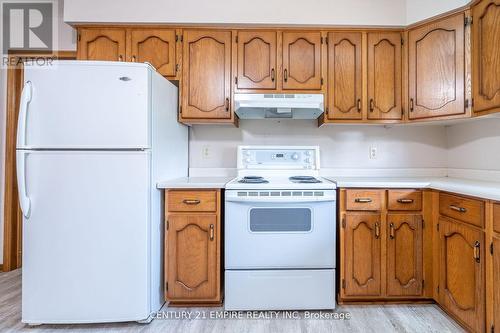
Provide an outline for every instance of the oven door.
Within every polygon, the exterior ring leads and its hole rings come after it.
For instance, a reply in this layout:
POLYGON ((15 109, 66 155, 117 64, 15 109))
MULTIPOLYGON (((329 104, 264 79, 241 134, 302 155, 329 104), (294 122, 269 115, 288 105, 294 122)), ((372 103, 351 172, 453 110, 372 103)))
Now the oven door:
POLYGON ((225 216, 225 269, 269 269, 292 268, 335 268, 335 248, 336 216, 335 191, 327 191, 315 192, 309 197, 290 197, 278 196, 274 197, 250 196, 240 197, 242 192, 234 191, 226 191, 225 216))

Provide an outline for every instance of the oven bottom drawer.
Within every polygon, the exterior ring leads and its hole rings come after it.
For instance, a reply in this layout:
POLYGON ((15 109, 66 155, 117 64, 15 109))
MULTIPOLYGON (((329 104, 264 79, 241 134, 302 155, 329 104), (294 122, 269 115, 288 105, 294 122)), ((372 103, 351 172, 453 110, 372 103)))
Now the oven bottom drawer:
POLYGON ((225 271, 225 309, 230 311, 241 310, 312 310, 335 309, 335 269, 320 269, 318 270, 252 270, 225 271))

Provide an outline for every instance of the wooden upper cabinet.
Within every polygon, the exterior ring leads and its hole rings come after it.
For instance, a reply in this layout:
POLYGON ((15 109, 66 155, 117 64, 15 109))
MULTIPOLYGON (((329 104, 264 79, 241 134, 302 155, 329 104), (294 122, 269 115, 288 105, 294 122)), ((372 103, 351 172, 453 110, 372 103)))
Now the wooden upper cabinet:
POLYGON ((344 296, 381 296, 381 234, 380 215, 375 213, 347 213, 345 216, 345 226, 343 227, 344 237, 344 277, 343 286, 344 296))
POLYGON ((459 319, 473 331, 478 332, 484 332, 485 316, 485 307, 484 258, 485 253, 484 238, 484 233, 480 230, 462 223, 440 219, 439 223, 440 229, 440 246, 441 250, 440 269, 440 284, 439 301, 442 306, 459 319))
POLYGON ((419 296, 422 294, 423 270, 423 264, 422 260, 423 253, 422 236, 422 216, 415 214, 388 214, 387 260, 387 296, 419 296))
POLYGON ((129 34, 130 43, 128 49, 127 61, 140 62, 147 62, 154 66, 161 75, 166 76, 176 76, 176 37, 175 30, 165 29, 132 29, 129 34))
POLYGON ((167 246, 166 260, 168 289, 166 295, 168 300, 197 301, 219 301, 220 292, 219 288, 218 273, 220 269, 217 249, 218 235, 217 215, 213 214, 173 214, 168 216, 168 228, 166 232, 167 246))
POLYGON ((348 33, 350 32, 331 32, 328 36, 328 90, 329 106, 328 119, 344 119, 355 120, 362 119, 362 34, 358 32, 348 33))
POLYGON ((473 20, 472 29, 472 35, 473 84, 474 112, 489 111, 500 111, 500 10, 500 0, 482 0, 472 7, 473 20))
POLYGON ((402 81, 401 60, 401 34, 398 32, 390 32, 386 33, 368 33, 368 85, 367 89, 368 93, 368 119, 373 120, 398 120, 402 119, 401 88, 402 81))
POLYGON ((181 119, 231 119, 231 114, 230 110, 231 92, 231 31, 189 30, 185 30, 183 45, 183 71, 181 119))
POLYGON ((276 85, 277 79, 276 75, 277 65, 277 31, 239 31, 237 36, 238 40, 237 45, 237 89, 276 89, 276 85))
POLYGON ((114 61, 125 61, 126 51, 126 33, 125 29, 113 28, 91 29, 84 28, 79 30, 78 43, 78 49, 77 56, 78 60, 91 60, 114 61))
POLYGON ((409 31, 408 51, 409 57, 409 119, 420 119, 444 116, 461 115, 465 114, 464 75, 464 14, 462 13, 423 26, 409 31))
POLYGON ((283 77, 282 81, 284 90, 322 90, 321 67, 321 32, 283 32, 283 56, 282 60, 283 68, 283 77))

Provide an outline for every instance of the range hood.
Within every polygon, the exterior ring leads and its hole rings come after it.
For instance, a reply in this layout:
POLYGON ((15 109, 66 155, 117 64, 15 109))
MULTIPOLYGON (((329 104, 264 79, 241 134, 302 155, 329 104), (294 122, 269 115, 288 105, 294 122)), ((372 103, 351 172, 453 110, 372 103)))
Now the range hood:
POLYGON ((264 119, 268 118, 309 119, 317 119, 324 111, 324 98, 323 94, 244 94, 238 93, 234 95, 235 112, 240 119, 264 119))

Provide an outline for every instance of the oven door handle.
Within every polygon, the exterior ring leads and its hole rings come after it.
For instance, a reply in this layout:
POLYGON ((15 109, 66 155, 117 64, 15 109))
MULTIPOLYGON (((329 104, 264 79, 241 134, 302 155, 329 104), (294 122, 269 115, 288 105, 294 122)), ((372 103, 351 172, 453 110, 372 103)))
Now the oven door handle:
POLYGON ((299 203, 303 203, 312 202, 310 203, 319 202, 334 202, 336 199, 333 197, 306 197, 302 198, 288 197, 280 197, 276 198, 268 197, 264 198, 260 197, 261 198, 249 197, 226 197, 226 202, 236 202, 259 203, 281 203, 288 204, 299 203))

